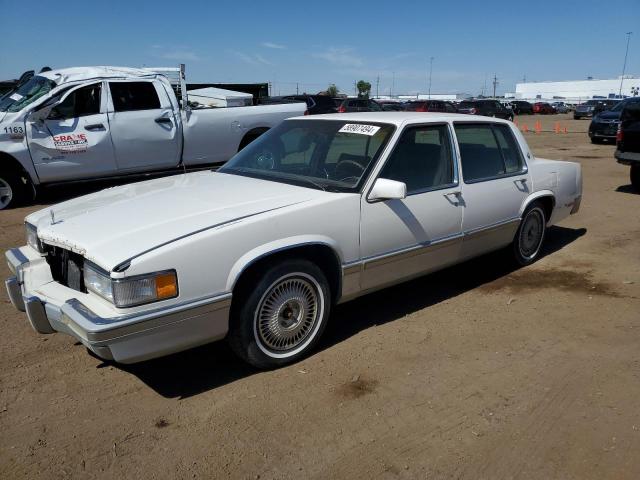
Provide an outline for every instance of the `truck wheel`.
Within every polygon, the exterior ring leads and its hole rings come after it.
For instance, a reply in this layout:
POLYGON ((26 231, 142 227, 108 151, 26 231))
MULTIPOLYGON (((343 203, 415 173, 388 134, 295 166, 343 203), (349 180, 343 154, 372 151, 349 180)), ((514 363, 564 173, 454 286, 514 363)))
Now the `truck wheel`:
POLYGON ((640 166, 639 164, 635 164, 631 166, 630 173, 630 179, 632 186, 635 190, 640 192, 640 166))
POLYGON ((546 228, 546 219, 543 207, 539 202, 533 202, 525 211, 522 217, 521 223, 514 238, 512 246, 513 255, 515 260, 519 265, 524 266, 531 264, 539 257, 539 253, 543 242, 546 228))
POLYGON ((30 189, 29 183, 19 174, 11 169, 0 173, 0 210, 12 208, 24 202, 28 196, 28 193, 30 189))
POLYGON ((321 269, 309 261, 292 259, 269 266, 244 285, 244 291, 239 292, 232 308, 228 341, 233 351, 241 358, 253 366, 262 369, 274 368, 297 361, 309 353, 320 337, 326 325, 330 310, 331 298, 329 285, 321 269))

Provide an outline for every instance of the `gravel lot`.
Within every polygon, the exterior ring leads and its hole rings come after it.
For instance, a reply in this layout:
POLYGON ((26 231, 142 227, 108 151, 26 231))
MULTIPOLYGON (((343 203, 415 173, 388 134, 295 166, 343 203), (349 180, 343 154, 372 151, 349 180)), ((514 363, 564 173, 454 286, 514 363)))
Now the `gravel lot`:
MULTIPOLYGON (((4 291, 0 295, 0 477, 5 479, 106 478, 285 478, 640 479, 640 196, 630 190, 628 168, 615 164, 612 145, 591 145, 586 135, 589 120, 575 121, 568 115, 518 117, 532 129, 536 120, 542 120, 543 134, 525 134, 537 156, 578 161, 583 165, 584 195, 580 212, 549 231, 544 258, 529 268, 509 270, 496 254, 359 299, 335 310, 319 351, 301 363, 272 372, 256 372, 245 366, 221 343, 127 368, 103 363, 66 335, 36 335, 23 314, 13 310, 4 291), (566 135, 552 132, 556 121, 569 129, 566 135)), ((23 243, 23 217, 38 206, 0 212, 0 251, 23 243)), ((49 190, 43 201, 53 202, 88 191, 86 186, 49 190)), ((0 261, 0 277, 8 277, 8 268, 0 261)))

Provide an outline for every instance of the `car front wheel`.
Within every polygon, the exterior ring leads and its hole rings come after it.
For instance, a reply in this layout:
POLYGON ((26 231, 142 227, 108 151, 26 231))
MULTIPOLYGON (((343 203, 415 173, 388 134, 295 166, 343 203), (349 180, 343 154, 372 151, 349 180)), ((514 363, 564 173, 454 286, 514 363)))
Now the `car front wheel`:
POLYGON ((519 227, 513 242, 512 248, 514 257, 518 264, 524 266, 531 264, 538 258, 544 239, 546 227, 546 220, 544 211, 540 203, 535 202, 525 210, 519 227))
POLYGON ((274 368, 295 362, 308 354, 317 342, 326 325, 331 305, 331 295, 328 283, 322 270, 310 261, 293 259, 271 264, 252 277, 253 281, 245 283, 234 299, 228 341, 235 353, 252 366, 263 369, 274 368))
POLYGON ((20 204, 27 198, 28 186, 19 174, 11 170, 8 171, 0 172, 0 210, 12 208, 20 204))

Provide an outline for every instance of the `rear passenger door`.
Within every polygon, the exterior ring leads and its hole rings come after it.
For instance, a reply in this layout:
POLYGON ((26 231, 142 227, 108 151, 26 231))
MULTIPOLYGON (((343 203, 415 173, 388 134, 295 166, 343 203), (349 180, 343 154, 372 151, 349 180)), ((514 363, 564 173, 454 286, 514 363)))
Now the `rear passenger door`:
POLYGON ((460 253, 463 205, 460 201, 457 168, 449 126, 445 124, 409 127, 404 130, 394 150, 386 161, 377 177, 404 182, 407 187, 407 197, 401 200, 369 201, 366 194, 362 196, 361 217, 361 254, 364 264, 361 287, 365 290, 376 288, 432 271, 457 261, 460 253))
POLYGON ((151 80, 141 80, 137 81, 109 81, 110 101, 108 116, 118 169, 122 171, 140 171, 153 169, 174 167, 178 165, 180 158, 182 135, 177 118, 166 91, 161 83, 151 80))
POLYGON ((512 241, 520 221, 520 208, 530 192, 530 180, 522 151, 509 125, 494 123, 468 123, 454 122, 455 130, 460 154, 463 180, 462 195, 464 206, 462 257, 469 257, 500 248, 507 245, 512 241))

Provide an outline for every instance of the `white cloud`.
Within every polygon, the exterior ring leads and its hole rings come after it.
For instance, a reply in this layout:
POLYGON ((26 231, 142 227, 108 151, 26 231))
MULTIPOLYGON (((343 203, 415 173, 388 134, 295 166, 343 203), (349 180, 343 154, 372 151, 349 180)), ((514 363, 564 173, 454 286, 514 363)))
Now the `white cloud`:
POLYGON ((236 51, 231 51, 231 53, 244 62, 248 64, 257 66, 258 65, 268 65, 270 66, 274 64, 262 56, 258 54, 247 54, 242 52, 236 51))
POLYGON ((262 42, 261 45, 262 46, 266 48, 277 49, 284 49, 288 48, 284 45, 271 42, 262 42))
POLYGON ((358 67, 362 66, 364 62, 362 58, 354 54, 354 48, 337 48, 333 47, 328 49, 324 52, 313 54, 313 56, 327 61, 335 65, 343 66, 358 67))
POLYGON ((198 55, 188 47, 184 46, 166 47, 162 45, 157 44, 150 46, 154 50, 154 54, 156 57, 170 60, 185 61, 199 61, 200 59, 199 55, 198 55))

